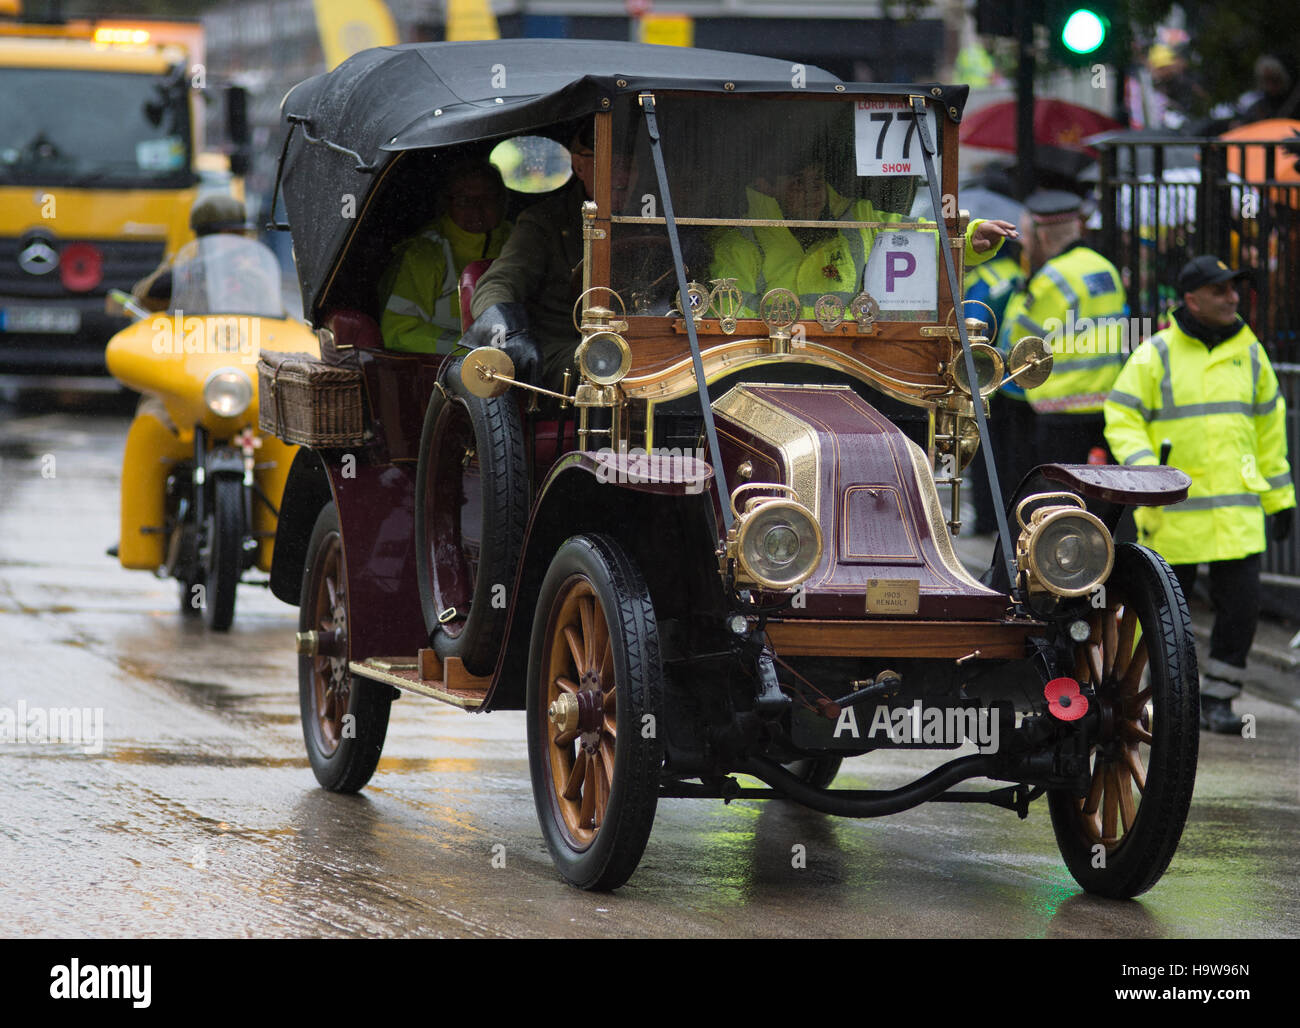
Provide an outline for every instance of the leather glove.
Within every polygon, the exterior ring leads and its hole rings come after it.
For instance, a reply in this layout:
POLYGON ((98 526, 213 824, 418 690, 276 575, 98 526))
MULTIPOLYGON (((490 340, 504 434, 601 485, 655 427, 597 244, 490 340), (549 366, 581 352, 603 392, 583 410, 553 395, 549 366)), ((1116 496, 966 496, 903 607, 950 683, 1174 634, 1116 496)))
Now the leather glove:
POLYGON ((1291 532, 1295 511, 1294 507, 1279 511, 1270 516, 1270 536, 1273 541, 1280 542, 1288 538, 1291 532))
POLYGON ((542 357, 541 346, 532 335, 525 305, 517 302, 496 304, 484 311, 473 323, 462 338, 461 343, 469 347, 490 346, 500 349, 510 357, 514 365, 516 380, 534 385, 541 385, 542 357))

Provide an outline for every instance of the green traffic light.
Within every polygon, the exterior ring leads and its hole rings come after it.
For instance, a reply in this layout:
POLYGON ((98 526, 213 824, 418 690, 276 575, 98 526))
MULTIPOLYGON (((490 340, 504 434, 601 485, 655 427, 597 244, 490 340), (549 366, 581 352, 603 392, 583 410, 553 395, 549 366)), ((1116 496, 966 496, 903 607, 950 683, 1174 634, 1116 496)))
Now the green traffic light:
POLYGON ((1092 53, 1100 48, 1105 41, 1107 30, 1106 22, 1094 11, 1085 8, 1081 8, 1074 11, 1066 21, 1061 31, 1061 42, 1071 52, 1082 55, 1092 53))

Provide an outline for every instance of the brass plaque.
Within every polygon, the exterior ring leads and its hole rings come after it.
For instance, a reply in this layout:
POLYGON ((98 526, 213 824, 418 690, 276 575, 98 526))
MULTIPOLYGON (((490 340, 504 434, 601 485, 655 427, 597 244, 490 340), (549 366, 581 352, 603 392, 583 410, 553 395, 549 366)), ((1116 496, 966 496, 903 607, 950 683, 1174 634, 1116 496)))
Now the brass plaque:
POLYGON ((870 613, 893 614, 917 614, 919 609, 919 579, 869 579, 866 594, 866 611, 870 613))

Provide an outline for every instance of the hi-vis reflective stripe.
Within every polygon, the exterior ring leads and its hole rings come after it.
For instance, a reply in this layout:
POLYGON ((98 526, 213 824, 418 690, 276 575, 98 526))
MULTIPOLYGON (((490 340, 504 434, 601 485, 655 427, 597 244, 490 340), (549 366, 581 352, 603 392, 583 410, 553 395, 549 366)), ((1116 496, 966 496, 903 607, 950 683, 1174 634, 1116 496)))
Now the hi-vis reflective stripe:
POLYGON ((390 297, 385 309, 397 315, 418 317, 425 321, 431 321, 431 314, 425 311, 419 304, 412 300, 406 299, 395 294, 390 297))
POLYGON ((1144 458, 1148 457, 1155 458, 1155 454, 1149 449, 1142 449, 1137 451, 1124 460, 1124 465, 1131 465, 1144 458))
POLYGON ((1039 399, 1030 401, 1031 405, 1035 412, 1042 413, 1068 413, 1078 410, 1084 413, 1095 413, 1095 409, 1084 408, 1095 408, 1103 404, 1108 399, 1108 394, 1102 393, 1089 393, 1087 394, 1075 394, 1063 397, 1039 399))
POLYGON ((1068 354, 1053 355, 1056 362, 1055 366, 1069 371, 1115 364, 1123 364, 1127 359, 1127 354, 1120 353, 1089 356, 1075 356, 1068 354))
MULTIPOLYGON (((1241 401, 1221 401, 1206 403, 1178 405, 1168 401, 1162 409, 1153 411, 1145 407, 1139 398, 1117 391, 1112 391, 1108 401, 1135 410, 1147 421, 1165 421, 1191 417, 1230 414, 1237 414, 1245 416, 1259 416, 1271 412, 1277 405, 1279 397, 1276 393, 1272 399, 1262 404, 1248 403, 1241 401)), ((1162 394, 1166 391, 1162 381, 1162 394)))
POLYGON ((1260 495, 1252 492, 1242 494, 1227 494, 1218 496, 1190 498, 1164 508, 1168 511, 1201 511, 1225 507, 1233 507, 1244 506, 1251 507, 1260 506, 1261 502, 1260 495))
POLYGON ((1072 308, 1078 308, 1079 298, 1061 272, 1050 264, 1046 264, 1041 269, 1042 273, 1052 281, 1065 298, 1067 307, 1072 308))
POLYGON ((1271 488, 1275 489, 1284 487, 1292 483, 1292 478, 1289 472, 1269 477, 1266 480, 1271 488))
POLYGON ((1041 337, 1045 337, 1046 333, 1043 327, 1027 316, 1027 314, 1023 313, 1017 316, 1016 324, 1020 327, 1026 329, 1029 334, 1041 337))

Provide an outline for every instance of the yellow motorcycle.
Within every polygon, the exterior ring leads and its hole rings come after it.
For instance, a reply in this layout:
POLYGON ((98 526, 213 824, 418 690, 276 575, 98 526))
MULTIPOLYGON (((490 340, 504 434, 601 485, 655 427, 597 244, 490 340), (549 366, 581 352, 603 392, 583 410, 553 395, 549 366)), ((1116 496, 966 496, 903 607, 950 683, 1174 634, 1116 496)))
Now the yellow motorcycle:
POLYGON ((175 577, 180 584, 180 609, 185 616, 201 615, 209 628, 225 632, 233 622, 237 584, 250 568, 270 569, 280 500, 296 447, 257 432, 258 403, 256 366, 261 349, 319 352, 314 332, 285 313, 280 288, 280 269, 273 253, 260 243, 237 235, 223 234, 197 238, 179 251, 171 267, 170 304, 165 312, 151 312, 117 290, 109 301, 137 319, 108 342, 106 358, 111 375, 143 396, 127 435, 122 472, 120 541, 116 555, 124 568, 153 570, 159 577, 175 577))

